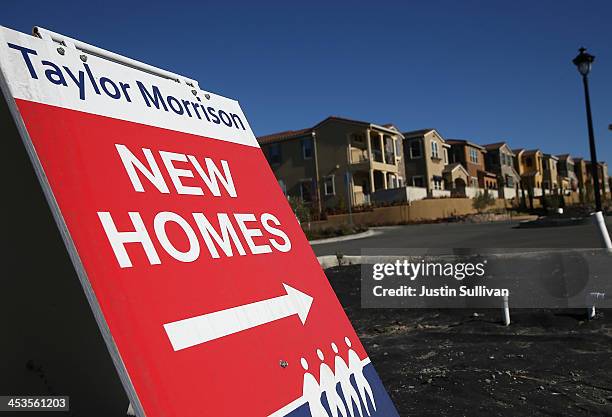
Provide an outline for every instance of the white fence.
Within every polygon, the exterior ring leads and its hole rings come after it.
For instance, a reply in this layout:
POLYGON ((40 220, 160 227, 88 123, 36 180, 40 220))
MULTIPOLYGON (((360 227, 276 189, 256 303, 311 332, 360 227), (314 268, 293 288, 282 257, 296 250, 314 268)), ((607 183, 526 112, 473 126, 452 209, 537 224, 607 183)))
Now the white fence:
POLYGON ((496 199, 500 198, 499 197, 499 192, 498 190, 490 189, 488 190, 481 190, 482 193, 486 192, 484 191, 488 192, 489 195, 496 199))
POLYGON ((431 193, 432 197, 436 198, 449 197, 451 196, 451 191, 449 190, 437 190, 433 189, 435 190, 431 190, 431 193))
MULTIPOLYGON (((409 186, 405 187, 378 190, 371 194, 371 202, 407 202, 421 200, 427 198, 428 194, 426 188, 420 187, 409 186)), ((469 198, 473 198, 480 194, 484 194, 485 191, 495 199, 501 198, 498 190, 491 189, 487 190, 481 188, 465 187, 465 197, 469 198)), ((451 190, 431 190, 430 197, 437 198, 444 198, 451 197, 451 190)), ((504 188, 505 198, 510 198, 514 197, 516 193, 513 188, 504 188)))
POLYGON ((395 188, 378 190, 371 194, 372 201, 383 202, 407 202, 421 200, 427 197, 427 190, 423 187, 418 187, 411 186, 407 187, 395 188))
POLYGON ((505 199, 511 199, 516 197, 517 196, 516 189, 514 188, 504 187, 503 190, 503 194, 505 199))
POLYGON ((481 193, 481 189, 473 187, 466 187, 465 190, 465 196, 468 198, 474 198, 480 191, 481 193))
POLYGON ((486 192, 494 198, 496 199, 499 198, 499 194, 498 190, 494 190, 492 189, 486 190, 482 188, 469 187, 465 187, 465 196, 468 198, 474 198, 478 195, 480 194, 484 194, 486 192))
POLYGON ((419 187, 409 186, 410 187, 406 187, 407 201, 413 201, 425 199, 427 196, 427 189, 423 187, 419 187))

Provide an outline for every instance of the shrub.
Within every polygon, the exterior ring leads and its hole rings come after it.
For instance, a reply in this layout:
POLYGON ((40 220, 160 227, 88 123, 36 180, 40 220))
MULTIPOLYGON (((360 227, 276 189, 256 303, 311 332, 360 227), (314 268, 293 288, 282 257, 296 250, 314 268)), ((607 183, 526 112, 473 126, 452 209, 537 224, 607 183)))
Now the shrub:
POLYGON ((368 230, 368 228, 364 226, 358 225, 354 225, 342 224, 337 226, 332 226, 320 229, 310 230, 303 228, 304 232, 309 240, 328 238, 353 234, 363 232, 368 230))
POLYGON ((300 223, 305 223, 310 222, 312 218, 311 213, 311 208, 304 204, 304 203, 300 198, 289 196, 288 201, 293 211, 298 219, 299 219, 300 223))
POLYGON ((477 210, 481 214, 486 208, 495 204, 495 198, 486 191, 483 193, 478 193, 474 198, 472 204, 473 208, 477 210))

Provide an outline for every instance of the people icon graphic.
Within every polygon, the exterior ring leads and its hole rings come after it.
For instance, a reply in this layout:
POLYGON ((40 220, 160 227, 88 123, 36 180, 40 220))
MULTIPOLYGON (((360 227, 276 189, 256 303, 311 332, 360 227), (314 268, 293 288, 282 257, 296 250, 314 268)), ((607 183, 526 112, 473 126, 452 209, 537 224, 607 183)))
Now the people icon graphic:
POLYGON ((332 349, 335 354, 334 363, 336 382, 340 384, 342 394, 345 400, 351 417, 354 417, 353 404, 354 403, 358 410, 360 417, 363 417, 362 409, 360 403, 360 399, 355 389, 350 381, 350 371, 345 361, 338 354, 338 348, 335 343, 331 343, 332 349))
POLYGON ((336 390, 336 378, 333 371, 331 369, 324 361, 324 356, 321 350, 317 349, 317 355, 321 361, 319 378, 320 380, 320 386, 322 391, 325 395, 332 415, 332 417, 338 417, 338 410, 343 417, 347 417, 347 413, 343 402, 336 390))
POLYGON ((338 346, 334 343, 330 343, 333 354, 334 371, 325 361, 325 355, 321 349, 317 349, 316 353, 321 362, 318 381, 310 371, 308 362, 303 356, 300 361, 304 370, 303 385, 303 397, 309 408, 312 417, 356 417, 355 408, 357 408, 360 417, 364 417, 364 408, 368 417, 377 410, 372 389, 364 374, 364 366, 358 355, 353 349, 349 338, 345 337, 344 341, 348 349, 347 353, 348 363, 341 357, 338 346), (329 410, 324 406, 323 396, 325 396, 329 410), (351 381, 351 375, 354 379, 355 387, 351 381), (340 393, 336 390, 339 384, 340 393))
POLYGON ((321 390, 319 384, 314 376, 308 372, 308 363, 305 358, 301 358, 301 364, 304 370, 305 370, 303 384, 303 396, 309 407, 310 411, 312 417, 328 417, 327 412, 323 406, 321 400, 321 390))
POLYGON ((350 373, 354 375, 356 384, 359 392, 360 397, 366 407, 369 416, 371 413, 365 396, 366 392, 370 400, 375 412, 376 410, 376 406, 372 390, 369 383, 363 373, 363 365, 358 355, 351 347, 352 345, 349 338, 345 336, 345 342, 349 349, 348 352, 348 365, 350 373))

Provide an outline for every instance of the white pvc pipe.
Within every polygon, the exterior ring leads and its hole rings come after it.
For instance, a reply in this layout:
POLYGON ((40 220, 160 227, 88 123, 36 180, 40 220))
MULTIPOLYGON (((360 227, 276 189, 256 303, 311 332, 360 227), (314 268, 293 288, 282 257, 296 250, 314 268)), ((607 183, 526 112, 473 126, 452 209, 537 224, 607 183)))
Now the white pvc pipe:
POLYGON ((130 67, 181 83, 188 85, 194 88, 199 88, 197 81, 150 65, 115 53, 86 43, 46 29, 37 26, 33 28, 33 34, 43 39, 61 43, 67 47, 71 48, 73 47, 86 53, 113 61, 130 67))
MULTIPOLYGON (((595 225, 598 230, 602 247, 612 251, 612 242, 608 231, 606 226, 604 217, 602 211, 598 211, 593 214, 593 218, 595 225)), ((587 303, 587 315, 588 319, 593 319, 596 314, 595 306, 587 303)))
POLYGON ((609 249, 612 249, 612 242, 606 226, 604 217, 602 211, 598 211, 593 214, 593 219, 596 226, 597 227, 602 244, 602 247, 609 249))
POLYGON ((503 299, 503 304, 502 311, 504 319, 504 325, 509 326, 511 322, 510 320, 510 316, 509 303, 508 296, 504 296, 503 299))
POLYGON ((596 309, 594 305, 593 306, 587 307, 587 319, 590 320, 594 318, 595 318, 596 314, 596 309))

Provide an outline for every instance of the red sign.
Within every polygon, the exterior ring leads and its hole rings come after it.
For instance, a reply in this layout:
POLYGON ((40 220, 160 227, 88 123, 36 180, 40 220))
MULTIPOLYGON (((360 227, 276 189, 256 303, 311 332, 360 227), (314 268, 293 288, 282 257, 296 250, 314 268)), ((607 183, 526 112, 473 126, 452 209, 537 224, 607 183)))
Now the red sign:
POLYGON ((236 101, 198 91, 194 95, 189 87, 90 55, 85 65, 77 49, 59 55, 53 43, 4 29, 0 33, 0 65, 9 91, 4 92, 28 132, 23 136, 35 164, 44 174, 41 179, 93 309, 99 314, 100 325, 137 412, 150 417, 304 415, 397 415, 297 222, 236 101))

